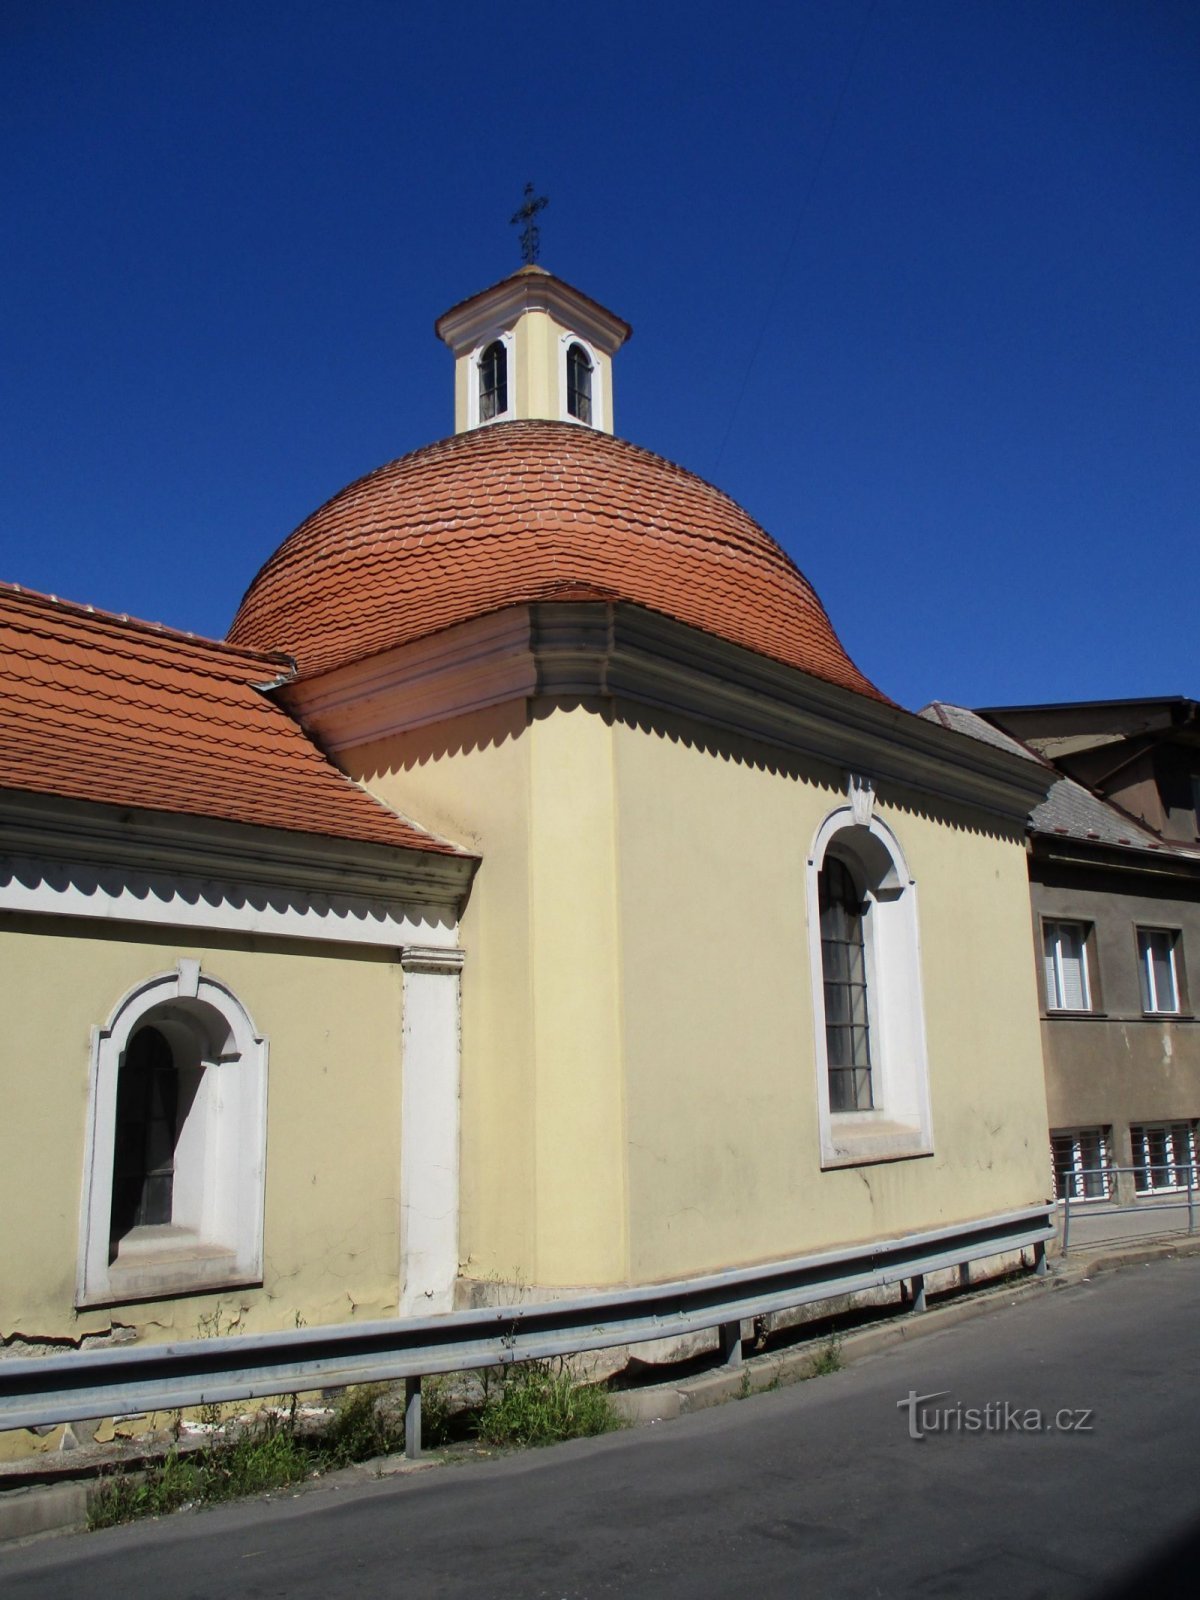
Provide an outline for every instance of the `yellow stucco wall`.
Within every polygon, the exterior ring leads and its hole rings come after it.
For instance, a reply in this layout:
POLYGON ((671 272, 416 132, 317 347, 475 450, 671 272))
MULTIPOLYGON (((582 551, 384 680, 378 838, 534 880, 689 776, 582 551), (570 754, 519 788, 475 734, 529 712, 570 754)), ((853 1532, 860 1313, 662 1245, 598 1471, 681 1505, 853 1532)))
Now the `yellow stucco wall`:
POLYGON ((882 790, 878 811, 899 838, 918 886, 935 1149, 933 1156, 824 1172, 820 1166, 805 891, 805 857, 821 820, 843 801, 843 773, 731 740, 708 741, 697 726, 546 705, 481 712, 341 756, 369 788, 484 856, 461 928, 464 947, 462 1243, 466 1275, 551 1286, 662 1279, 965 1220, 1040 1200, 1047 1193, 1046 1116, 1021 830, 1002 836, 975 817, 882 790))
POLYGON ((401 973, 394 952, 219 937, 203 942, 152 929, 22 916, 0 921, 0 970, 4 975, 9 1074, 0 1126, 0 1176, 6 1216, 0 1296, 0 1336, 71 1340, 122 1322, 157 1342, 235 1327, 244 1332, 394 1314, 399 1286, 399 1170, 401 1090, 401 973), (125 992, 144 979, 173 969, 180 958, 191 958, 234 991, 269 1044, 264 1285, 106 1309, 73 1310, 92 1027, 104 1026, 125 992))
POLYGON ((530 951, 531 900, 530 825, 531 766, 524 704, 517 702, 342 752, 338 763, 380 797, 437 832, 483 856, 460 928, 460 944, 466 953, 462 985, 461 1174, 460 1252, 465 1272, 473 1276, 532 1281, 536 1251, 534 1186, 537 1100, 534 1075, 533 984, 530 951))
POLYGON ((652 1279, 827 1248, 967 1219, 1038 1201, 1047 1193, 1046 1119, 1022 837, 986 831, 979 820, 881 791, 877 811, 899 839, 917 884, 934 1137, 934 1155, 822 1172, 820 1164, 805 882, 807 853, 822 819, 844 801, 841 773, 809 763, 803 771, 736 740, 705 750, 686 728, 618 726, 615 731, 620 845, 620 910, 633 1276, 652 1279))

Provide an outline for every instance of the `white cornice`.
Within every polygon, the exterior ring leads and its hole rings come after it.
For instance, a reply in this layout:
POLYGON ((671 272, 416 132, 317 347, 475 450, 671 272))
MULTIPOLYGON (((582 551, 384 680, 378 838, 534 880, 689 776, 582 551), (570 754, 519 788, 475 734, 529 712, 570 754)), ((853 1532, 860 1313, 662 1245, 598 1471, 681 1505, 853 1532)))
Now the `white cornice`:
POLYGON ((108 919, 182 928, 385 945, 454 943, 458 914, 478 862, 473 858, 322 839, 192 817, 138 811, 4 790, 0 795, 0 910, 108 919))
POLYGON ((481 339, 501 328, 510 328, 519 316, 530 311, 546 312, 565 326, 578 332, 609 357, 626 341, 629 331, 626 323, 568 285, 548 274, 525 276, 518 274, 442 316, 436 325, 437 335, 458 355, 474 347, 481 339))
POLYGON ((852 770, 1023 823, 1051 781, 1039 766, 978 741, 966 742, 904 710, 850 691, 649 611, 626 603, 572 602, 516 606, 354 666, 284 687, 279 696, 331 753, 510 700, 546 696, 611 698, 655 708, 852 770))
POLYGON ((518 606, 467 622, 429 637, 314 678, 283 686, 276 697, 328 751, 336 752, 491 705, 532 696, 538 689, 536 665, 530 645, 530 607, 518 606))
POLYGON ((222 932, 397 948, 414 943, 423 948, 457 945, 457 920, 452 910, 363 896, 311 893, 253 882, 224 882, 167 872, 108 868, 89 862, 5 855, 0 858, 0 912, 37 914, 157 926, 200 933, 222 932))

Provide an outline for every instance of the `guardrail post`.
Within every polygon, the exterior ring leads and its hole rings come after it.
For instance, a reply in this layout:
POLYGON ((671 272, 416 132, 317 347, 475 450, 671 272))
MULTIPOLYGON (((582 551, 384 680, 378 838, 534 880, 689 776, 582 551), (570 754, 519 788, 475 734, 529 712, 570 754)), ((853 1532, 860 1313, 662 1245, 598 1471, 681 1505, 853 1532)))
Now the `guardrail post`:
POLYGON ((722 1361, 727 1366, 740 1366, 742 1362, 741 1322, 740 1320, 721 1324, 720 1329, 720 1345, 722 1361))
POLYGON ((964 1289, 969 1288, 971 1279, 971 1265, 969 1261, 963 1261, 958 1268, 958 1278, 960 1288, 964 1289))
POLYGON ((1065 1260, 1069 1252, 1071 1207, 1071 1188, 1069 1184, 1065 1190, 1063 1201, 1064 1206, 1063 1219, 1062 1245, 1061 1254, 1065 1260))
POLYGON ((1047 1276, 1047 1261, 1046 1240, 1040 1240, 1034 1244, 1034 1271, 1036 1276, 1043 1277, 1047 1276))
POLYGON ((415 1460, 420 1458, 422 1443, 421 1400, 422 1378, 418 1376, 406 1378, 405 1383, 405 1455, 408 1460, 415 1460))
POLYGON ((1195 1168, 1190 1162, 1187 1167, 1188 1177, 1188 1189, 1187 1193, 1188 1211, 1188 1233, 1190 1237, 1194 1232, 1195 1190, 1195 1168))
POLYGON ((922 1313, 926 1311, 926 1290, 924 1274, 915 1274, 911 1280, 911 1313, 922 1313))

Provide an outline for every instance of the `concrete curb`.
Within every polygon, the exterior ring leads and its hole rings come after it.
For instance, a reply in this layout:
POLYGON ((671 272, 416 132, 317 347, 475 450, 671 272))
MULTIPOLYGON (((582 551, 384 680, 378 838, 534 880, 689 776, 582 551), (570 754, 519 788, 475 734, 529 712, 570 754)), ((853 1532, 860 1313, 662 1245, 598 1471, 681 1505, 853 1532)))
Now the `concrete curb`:
MULTIPOLYGON (((1056 1261, 1045 1278, 1030 1277, 992 1287, 985 1286, 960 1299, 920 1312, 897 1312, 890 1320, 836 1338, 840 1367, 850 1367, 889 1348, 952 1327, 1040 1294, 1075 1286, 1101 1273, 1171 1258, 1200 1254, 1200 1238, 1195 1238, 1056 1261)), ((648 1426, 814 1377, 813 1364, 826 1342, 817 1338, 781 1352, 765 1353, 697 1376, 614 1393, 613 1405, 628 1427, 648 1426)), ((0 1545, 83 1531, 87 1523, 87 1503, 103 1468, 91 1467, 86 1476, 49 1484, 28 1484, 0 1490, 0 1545)), ((291 1493, 335 1489, 349 1483, 403 1476, 449 1463, 433 1453, 413 1463, 400 1456, 381 1457, 324 1475, 308 1484, 293 1486, 291 1493)))

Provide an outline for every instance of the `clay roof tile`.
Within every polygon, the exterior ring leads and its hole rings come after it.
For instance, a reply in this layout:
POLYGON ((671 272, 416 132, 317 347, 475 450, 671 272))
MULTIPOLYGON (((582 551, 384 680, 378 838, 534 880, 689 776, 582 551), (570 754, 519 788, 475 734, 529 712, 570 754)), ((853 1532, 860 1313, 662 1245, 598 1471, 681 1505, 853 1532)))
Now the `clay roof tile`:
POLYGON ((296 529, 259 572, 242 601, 228 638, 239 646, 289 652, 303 677, 314 676, 492 611, 585 590, 644 607, 831 682, 880 700, 887 698, 851 662, 810 584, 778 544, 724 493, 667 460, 609 435, 570 423, 521 421, 490 425, 436 443, 377 470, 343 490, 296 529))
POLYGON ((215 642, 0 584, 0 788, 199 816, 438 853, 453 853, 455 848, 397 815, 345 777, 262 689, 292 672, 286 658, 215 642))

